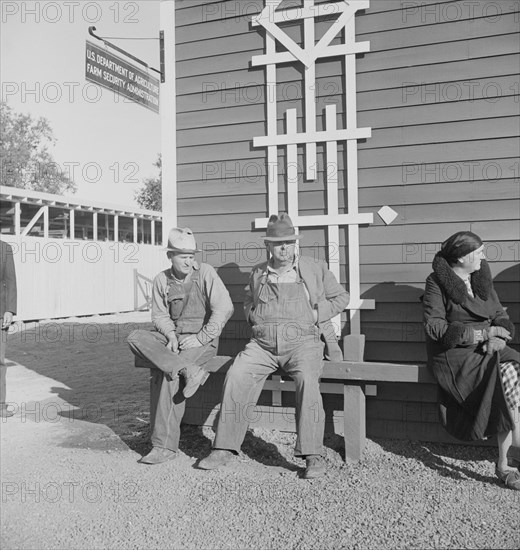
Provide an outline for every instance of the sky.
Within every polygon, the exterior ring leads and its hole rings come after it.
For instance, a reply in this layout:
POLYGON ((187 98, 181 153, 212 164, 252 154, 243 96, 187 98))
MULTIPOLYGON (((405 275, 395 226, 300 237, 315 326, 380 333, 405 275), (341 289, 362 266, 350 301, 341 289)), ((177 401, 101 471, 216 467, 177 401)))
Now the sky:
POLYGON ((160 118, 158 114, 85 79, 85 51, 87 39, 102 47, 103 43, 89 35, 88 26, 95 26, 97 35, 105 38, 143 60, 150 66, 159 69, 159 40, 134 40, 138 38, 158 38, 160 27, 160 0, 36 1, 0 0, 1 17, 0 42, 0 64, 1 98, 17 112, 47 118, 57 141, 51 152, 56 162, 77 184, 76 198, 112 203, 124 207, 139 207, 132 197, 144 178, 157 175, 157 170, 153 165, 160 150, 160 118))

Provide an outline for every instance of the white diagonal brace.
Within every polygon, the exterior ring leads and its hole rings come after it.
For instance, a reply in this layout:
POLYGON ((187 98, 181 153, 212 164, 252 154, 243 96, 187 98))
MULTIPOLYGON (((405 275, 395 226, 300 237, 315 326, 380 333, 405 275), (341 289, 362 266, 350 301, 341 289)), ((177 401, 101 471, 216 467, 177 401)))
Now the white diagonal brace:
POLYGON ((311 51, 312 59, 315 61, 330 44, 330 43, 338 34, 347 23, 354 15, 358 8, 350 5, 330 27, 311 51))
POLYGON ((292 54, 296 60, 298 60, 306 66, 309 66, 313 62, 312 57, 301 48, 281 29, 275 24, 267 20, 262 25, 270 35, 276 39, 288 49, 292 54))

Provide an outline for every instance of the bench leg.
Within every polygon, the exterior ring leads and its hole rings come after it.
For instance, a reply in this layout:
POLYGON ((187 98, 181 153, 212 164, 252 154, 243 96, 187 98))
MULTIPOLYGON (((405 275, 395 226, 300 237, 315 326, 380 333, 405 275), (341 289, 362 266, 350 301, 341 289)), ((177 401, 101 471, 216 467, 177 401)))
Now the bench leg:
POLYGON ((361 460, 366 440, 366 415, 365 394, 362 386, 344 384, 344 428, 345 450, 345 459, 348 459, 357 461, 361 460))

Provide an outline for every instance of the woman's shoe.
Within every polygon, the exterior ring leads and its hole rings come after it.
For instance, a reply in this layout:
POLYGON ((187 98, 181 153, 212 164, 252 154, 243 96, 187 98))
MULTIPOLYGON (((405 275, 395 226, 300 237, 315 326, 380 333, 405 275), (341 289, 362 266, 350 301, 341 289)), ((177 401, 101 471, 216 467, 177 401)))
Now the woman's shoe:
POLYGON ((505 485, 507 487, 514 490, 520 490, 520 472, 513 470, 502 471, 497 466, 495 469, 495 473, 497 476, 505 485))
POLYGON ((507 452, 508 465, 516 468, 520 471, 520 447, 515 446, 511 445, 507 452))

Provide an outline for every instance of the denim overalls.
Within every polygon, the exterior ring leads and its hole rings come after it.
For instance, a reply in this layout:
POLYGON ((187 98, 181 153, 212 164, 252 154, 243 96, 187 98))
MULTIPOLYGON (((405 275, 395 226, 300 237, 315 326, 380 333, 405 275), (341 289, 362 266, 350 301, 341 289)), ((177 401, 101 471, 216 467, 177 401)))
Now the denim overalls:
POLYGON ((214 448, 239 451, 249 423, 259 416, 255 408, 266 378, 280 367, 293 378, 295 385, 296 412, 295 416, 297 436, 295 451, 296 456, 322 455, 325 416, 318 382, 323 368, 323 345, 319 336, 319 328, 315 325, 308 295, 298 274, 296 282, 268 282, 266 275, 261 279, 255 306, 250 315, 253 331, 252 339, 237 357, 228 372, 225 383, 214 448))

